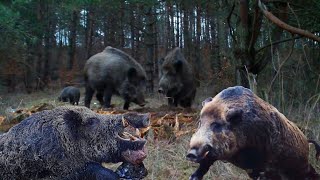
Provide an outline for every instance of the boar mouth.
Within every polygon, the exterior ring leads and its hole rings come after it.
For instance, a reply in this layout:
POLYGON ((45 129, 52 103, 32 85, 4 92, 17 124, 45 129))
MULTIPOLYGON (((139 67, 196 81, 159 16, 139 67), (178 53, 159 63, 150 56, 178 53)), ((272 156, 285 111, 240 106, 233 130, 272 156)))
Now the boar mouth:
POLYGON ((190 150, 189 151, 186 157, 187 159, 188 160, 193 162, 198 163, 205 159, 217 159, 214 155, 212 146, 207 145, 201 148, 193 148, 190 150))
POLYGON ((144 107, 146 104, 146 102, 142 102, 144 103, 138 103, 139 106, 144 107))
POLYGON ((117 136, 118 136, 119 139, 126 141, 146 141, 143 137, 143 135, 138 128, 135 128, 134 125, 131 125, 130 122, 123 117, 122 118, 122 126, 124 127, 123 131, 119 132, 117 136), (125 132, 128 131, 130 132, 125 132))
POLYGON ((146 158, 147 154, 145 150, 146 139, 143 138, 144 134, 140 132, 140 130, 132 125, 123 117, 122 118, 122 124, 124 128, 123 131, 119 132, 117 136, 120 140, 124 150, 121 154, 125 161, 134 164, 140 164, 146 158))

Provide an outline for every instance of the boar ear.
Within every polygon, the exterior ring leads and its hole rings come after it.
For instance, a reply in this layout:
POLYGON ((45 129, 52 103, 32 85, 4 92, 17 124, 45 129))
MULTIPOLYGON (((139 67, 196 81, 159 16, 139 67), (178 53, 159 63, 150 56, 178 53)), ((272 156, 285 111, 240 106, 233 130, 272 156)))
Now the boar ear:
POLYGON ((134 68, 132 67, 128 70, 127 75, 129 79, 133 77, 136 77, 137 75, 137 70, 134 68))
POLYGON ((82 122, 82 118, 79 113, 74 111, 75 110, 68 110, 65 114, 63 118, 65 123, 69 128, 74 129, 75 129, 80 126, 82 122))
POLYGON ((241 122, 242 120, 242 118, 243 110, 239 109, 232 109, 228 110, 226 117, 226 120, 231 123, 233 124, 237 124, 241 122))
POLYGON ((176 60, 178 61, 174 62, 174 67, 176 71, 176 72, 180 72, 182 69, 183 64, 181 60, 176 60))
POLYGON ((211 101, 212 101, 212 97, 210 97, 206 98, 202 103, 202 107, 203 106, 207 103, 211 101))

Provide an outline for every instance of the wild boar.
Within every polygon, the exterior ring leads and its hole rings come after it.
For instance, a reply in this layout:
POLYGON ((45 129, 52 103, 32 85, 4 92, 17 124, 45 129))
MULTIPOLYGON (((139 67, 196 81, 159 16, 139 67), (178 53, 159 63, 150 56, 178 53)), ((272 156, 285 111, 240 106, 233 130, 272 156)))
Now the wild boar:
MULTIPOLYGON (((298 127, 294 123, 290 121, 274 107, 261 99, 249 90, 240 86, 225 89, 213 98, 206 99, 203 103, 203 107, 200 113, 200 125, 197 131, 192 137, 190 143, 190 148, 186 158, 191 161, 200 163, 199 167, 192 175, 189 179, 201 179, 207 172, 212 164, 217 160, 221 160, 229 162, 247 171, 248 175, 254 179, 288 179, 292 180, 315 179, 320 179, 320 177, 308 161, 308 155, 309 151, 308 140, 298 127)), ((319 145, 313 141, 317 148, 319 152, 319 145)))
POLYGON ((144 148, 146 140, 128 133, 129 129, 148 127, 149 123, 149 114, 128 113, 121 115, 104 115, 98 114, 85 107, 73 106, 65 106, 53 109, 35 113, 12 128, 6 133, 0 135, 0 179, 92 179, 92 177, 99 177, 102 179, 119 179, 117 174, 111 170, 105 168, 101 165, 102 161, 107 163, 128 162, 132 164, 140 164, 145 159, 146 155, 144 148))
POLYGON ((123 108, 128 109, 131 101, 143 107, 146 103, 144 97, 146 86, 146 73, 142 66, 135 60, 130 56, 124 52, 118 49, 108 46, 101 52, 89 58, 86 63, 84 68, 85 80, 85 90, 86 88, 85 97, 85 106, 90 108, 90 103, 93 95, 96 90, 97 92, 96 97, 102 106, 107 108, 111 107, 111 98, 113 94, 117 94, 121 96, 125 101, 123 108))
POLYGON ((71 86, 67 86, 69 87, 65 87, 61 92, 58 98, 58 100, 64 102, 68 102, 69 100, 70 104, 75 105, 75 104, 78 105, 79 103, 80 96, 80 92, 79 88, 78 88, 71 86))
POLYGON ((190 64, 186 60, 182 54, 180 48, 177 47, 170 52, 168 54, 164 59, 160 69, 161 73, 158 92, 166 95, 168 99, 168 105, 177 107, 179 105, 183 107, 191 107, 191 106, 196 94, 196 86, 193 72, 190 64))

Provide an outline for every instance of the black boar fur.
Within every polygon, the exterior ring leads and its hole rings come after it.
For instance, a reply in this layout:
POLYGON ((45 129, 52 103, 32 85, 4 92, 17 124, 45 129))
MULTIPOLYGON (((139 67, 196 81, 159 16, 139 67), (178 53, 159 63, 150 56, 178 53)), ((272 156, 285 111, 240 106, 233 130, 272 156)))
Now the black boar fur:
POLYGON ((58 98, 58 100, 64 102, 68 102, 69 100, 70 104, 75 105, 75 104, 77 105, 79 104, 80 96, 80 92, 79 88, 78 88, 71 86, 67 86, 69 87, 65 87, 61 92, 58 98))
POLYGON ((108 46, 101 52, 95 55, 88 59, 86 63, 84 68, 86 88, 85 103, 85 107, 90 107, 90 103, 93 95, 96 90, 97 92, 96 97, 102 106, 109 108, 111 104, 111 98, 113 94, 118 94, 125 100, 124 109, 128 109, 131 101, 143 107, 145 104, 144 94, 146 85, 146 75, 145 71, 141 65, 130 56, 124 52, 118 49, 108 46))
MULTIPOLYGON (((0 135, 0 179, 68 179, 117 179, 117 174, 112 171, 101 166, 101 162, 109 162, 113 163, 120 162, 128 162, 122 154, 131 154, 144 153, 144 149, 145 140, 141 139, 133 141, 121 138, 117 135, 124 132, 123 118, 127 119, 129 123, 134 127, 140 128, 149 124, 149 114, 139 114, 133 113, 121 115, 102 115, 95 113, 86 107, 70 106, 65 106, 36 113, 24 120, 20 123, 12 128, 6 133, 0 135)), ((141 162, 145 158, 145 154, 140 157, 132 157, 133 161, 129 163, 141 162)))
POLYGON ((171 106, 177 106, 179 105, 183 107, 191 107, 193 101, 195 97, 196 91, 196 86, 193 72, 191 67, 182 54, 180 48, 177 47, 170 52, 168 54, 163 60, 161 67, 161 75, 159 83, 159 88, 158 92, 166 95, 168 99, 168 104, 171 106))

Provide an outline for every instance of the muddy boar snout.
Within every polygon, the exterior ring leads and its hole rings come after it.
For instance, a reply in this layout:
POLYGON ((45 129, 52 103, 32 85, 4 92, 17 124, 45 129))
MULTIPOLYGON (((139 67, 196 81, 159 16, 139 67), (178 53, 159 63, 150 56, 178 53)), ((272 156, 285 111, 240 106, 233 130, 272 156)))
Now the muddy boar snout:
POLYGON ((213 148, 211 145, 207 144, 201 147, 195 147, 191 148, 186 156, 186 157, 189 161, 198 162, 199 162, 204 159, 211 155, 213 148))

